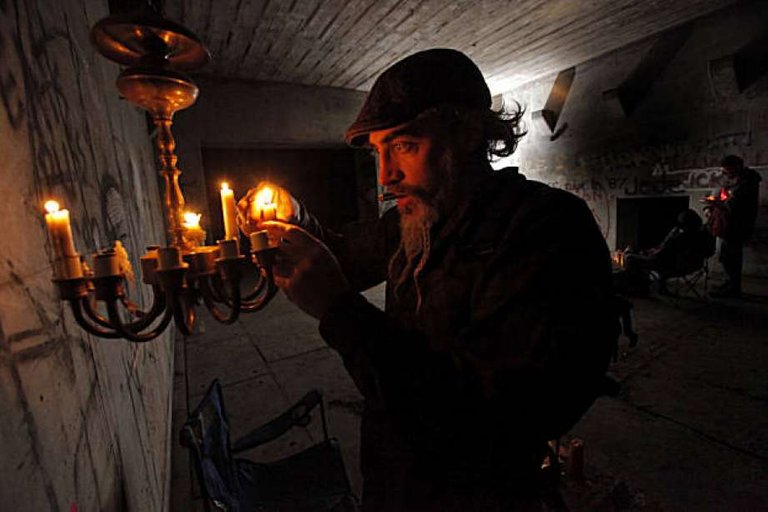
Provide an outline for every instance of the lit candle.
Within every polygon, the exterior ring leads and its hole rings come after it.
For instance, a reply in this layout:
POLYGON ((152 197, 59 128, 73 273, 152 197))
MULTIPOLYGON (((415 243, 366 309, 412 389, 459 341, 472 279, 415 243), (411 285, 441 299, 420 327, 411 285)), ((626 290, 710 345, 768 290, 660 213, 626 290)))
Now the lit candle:
POLYGON ((53 268, 55 279, 74 279, 83 277, 83 269, 80 257, 75 248, 71 229, 69 211, 65 209, 61 210, 57 201, 46 201, 44 207, 46 211, 45 219, 54 253, 53 268))
POLYGON ((183 215, 184 220, 183 224, 184 230, 184 238, 189 242, 192 247, 196 247, 203 244, 205 239, 206 233, 200 226, 200 222, 201 214, 190 212, 185 212, 183 215))
POLYGON ((250 234, 251 251, 254 252, 265 250, 269 247, 268 239, 268 235, 266 230, 260 230, 262 231, 257 231, 250 234))
POLYGON ((55 257, 77 256, 70 223, 70 215, 68 209, 61 209, 58 202, 51 200, 45 203, 44 207, 47 212, 45 216, 46 223, 53 247, 55 257))
POLYGON ((229 188, 229 185, 225 182, 223 182, 220 190, 225 233, 225 239, 235 239, 239 238, 238 234, 237 219, 237 209, 233 190, 229 188))
POLYGON ((266 186, 257 192, 256 196, 252 204, 252 217, 259 221, 264 221, 275 220, 277 217, 277 205, 274 201, 276 197, 274 191, 270 186, 266 186))

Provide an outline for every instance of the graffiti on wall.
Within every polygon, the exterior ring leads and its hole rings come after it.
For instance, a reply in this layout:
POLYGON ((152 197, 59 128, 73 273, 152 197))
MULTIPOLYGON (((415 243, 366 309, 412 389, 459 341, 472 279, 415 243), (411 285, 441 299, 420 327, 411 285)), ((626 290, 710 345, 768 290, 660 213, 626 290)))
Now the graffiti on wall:
POLYGON ((27 196, 32 210, 39 211, 41 199, 52 195, 61 198, 73 209, 73 229, 82 251, 92 251, 118 238, 138 253, 145 245, 142 226, 138 222, 144 215, 134 206, 126 226, 116 226, 105 213, 109 208, 107 191, 113 189, 124 197, 135 197, 131 164, 149 169, 153 167, 150 146, 146 143, 146 150, 127 154, 125 147, 136 134, 125 132, 123 126, 112 122, 106 102, 110 96, 118 97, 110 88, 101 93, 104 86, 96 80, 99 75, 90 71, 92 55, 66 24, 45 15, 47 11, 30 4, 19 3, 13 8, 0 8, 0 59, 5 63, 0 68, 0 103, 13 131, 26 133, 32 160, 32 191, 27 196))
POLYGON ((744 147, 750 133, 732 133, 690 141, 645 146, 578 156, 575 162, 575 168, 599 174, 627 174, 657 172, 661 169, 715 169, 724 155, 731 153, 744 154, 744 147))
POLYGON ((656 165, 649 175, 631 174, 611 174, 580 179, 562 179, 546 181, 550 185, 570 192, 585 200, 599 224, 604 236, 608 237, 611 227, 614 200, 618 197, 633 197, 689 194, 698 191, 709 191, 722 187, 722 173, 719 167, 712 167, 697 169, 683 169, 671 170, 665 165, 656 165))

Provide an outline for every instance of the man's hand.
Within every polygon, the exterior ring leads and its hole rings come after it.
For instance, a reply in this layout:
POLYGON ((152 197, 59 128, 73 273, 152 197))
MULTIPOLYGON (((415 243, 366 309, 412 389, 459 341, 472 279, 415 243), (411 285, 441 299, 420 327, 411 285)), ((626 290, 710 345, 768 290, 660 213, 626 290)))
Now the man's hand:
POLYGON ((350 286, 335 257, 324 243, 299 227, 279 221, 269 221, 262 224, 267 231, 271 240, 276 241, 279 249, 274 270, 275 283, 284 291, 288 298, 308 314, 319 320, 338 296, 350 290, 350 286))
POLYGON ((289 192, 283 188, 271 183, 261 182, 256 187, 249 190, 243 198, 241 198, 237 205, 238 213, 238 224, 241 230, 246 236, 253 232, 263 229, 261 218, 254 218, 253 213, 254 213, 253 204, 258 194, 266 187, 272 188, 273 193, 272 200, 277 206, 276 216, 278 220, 285 222, 292 223, 296 222, 299 209, 299 205, 289 192))

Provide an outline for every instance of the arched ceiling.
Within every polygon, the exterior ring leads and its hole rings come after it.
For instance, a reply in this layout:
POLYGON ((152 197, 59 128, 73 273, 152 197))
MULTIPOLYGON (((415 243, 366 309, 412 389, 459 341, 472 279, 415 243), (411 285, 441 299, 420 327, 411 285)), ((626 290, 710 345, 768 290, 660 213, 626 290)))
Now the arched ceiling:
POLYGON ((731 4, 734 0, 332 0, 165 0, 164 5, 166 17, 185 25, 197 33, 210 49, 214 59, 202 72, 206 74, 250 80, 274 81, 367 90, 376 76, 391 63, 413 52, 432 47, 450 47, 464 51, 477 62, 495 93, 580 63, 731 4))

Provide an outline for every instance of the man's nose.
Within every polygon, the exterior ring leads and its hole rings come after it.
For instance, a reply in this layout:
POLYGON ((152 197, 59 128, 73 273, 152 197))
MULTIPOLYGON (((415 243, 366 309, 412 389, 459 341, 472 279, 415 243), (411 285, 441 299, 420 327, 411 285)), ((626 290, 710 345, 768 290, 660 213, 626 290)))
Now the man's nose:
POLYGON ((403 179, 403 174, 395 160, 391 158, 383 151, 379 156, 379 180, 381 185, 386 187, 399 182, 403 179))

